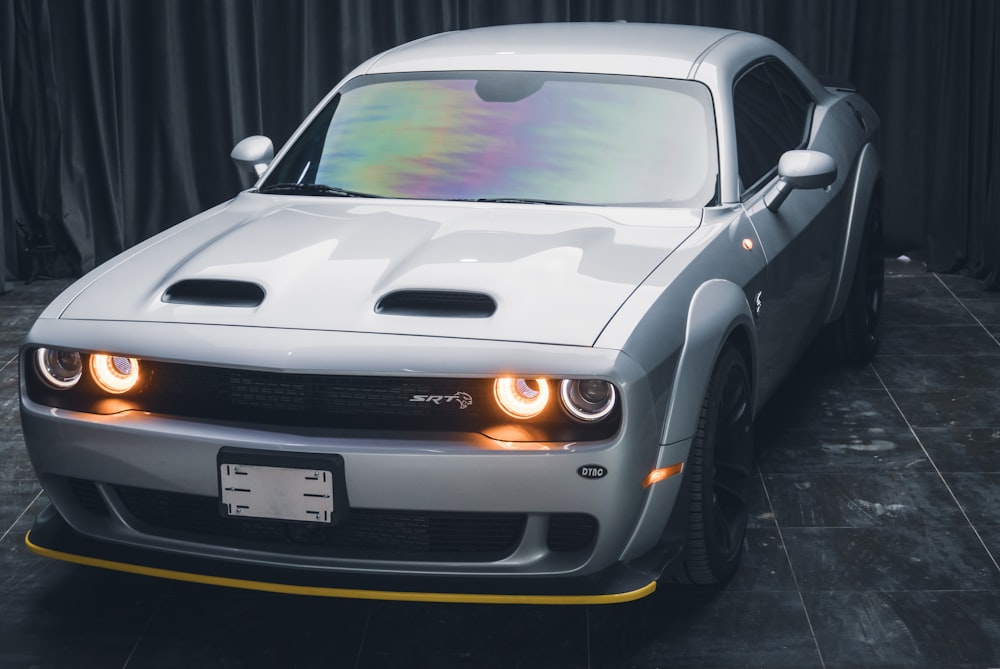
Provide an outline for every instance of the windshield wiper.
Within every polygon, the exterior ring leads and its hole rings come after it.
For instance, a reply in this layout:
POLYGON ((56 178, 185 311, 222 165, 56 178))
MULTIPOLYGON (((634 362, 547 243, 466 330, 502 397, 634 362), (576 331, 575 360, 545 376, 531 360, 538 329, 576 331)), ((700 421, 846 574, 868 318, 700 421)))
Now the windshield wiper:
POLYGON ((497 197, 484 197, 480 198, 454 198, 449 201, 479 202, 488 203, 536 204, 559 205, 578 205, 579 203, 573 202, 531 198, 497 197))
POLYGON ((308 183, 278 183, 260 187, 257 192, 263 194, 286 194, 311 195, 337 197, 351 197, 378 198, 382 196, 345 189, 324 184, 308 183))

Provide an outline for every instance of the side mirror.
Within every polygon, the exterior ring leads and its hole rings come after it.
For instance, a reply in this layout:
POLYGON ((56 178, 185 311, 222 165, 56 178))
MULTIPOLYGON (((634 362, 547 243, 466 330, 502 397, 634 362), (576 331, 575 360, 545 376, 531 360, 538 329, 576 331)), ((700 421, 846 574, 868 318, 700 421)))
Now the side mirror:
POLYGON ((231 157, 240 168, 253 169, 257 177, 263 174, 274 155, 274 148, 271 140, 265 136, 255 135, 243 139, 235 146, 231 153, 231 157))
POLYGON ((822 152, 807 150, 793 150, 784 153, 780 159, 778 167, 779 182, 765 197, 765 204, 769 210, 775 213, 791 192, 796 189, 814 189, 825 188, 834 182, 837 176, 837 166, 832 157, 822 152))

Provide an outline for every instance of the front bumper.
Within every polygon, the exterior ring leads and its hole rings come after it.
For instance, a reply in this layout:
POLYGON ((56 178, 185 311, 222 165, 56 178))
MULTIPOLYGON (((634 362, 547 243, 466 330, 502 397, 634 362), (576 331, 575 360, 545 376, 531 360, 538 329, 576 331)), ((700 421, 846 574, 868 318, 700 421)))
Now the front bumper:
POLYGON ((575 579, 529 578, 509 580, 432 577, 368 576, 253 564, 232 563, 194 556, 175 554, 107 543, 88 538, 74 531, 51 505, 39 514, 25 541, 29 549, 41 556, 83 565, 148 576, 216 586, 308 596, 399 601, 498 604, 545 604, 554 605, 623 603, 644 597, 654 592, 657 583, 642 573, 617 565, 600 573, 575 579))
MULTIPOLYGON (((187 580, 228 579, 249 583, 333 589, 342 597, 354 592, 406 592, 409 599, 428 597, 427 592, 457 593, 468 601, 495 601, 508 596, 617 596, 650 590, 671 550, 660 543, 681 487, 681 475, 644 487, 649 471, 686 462, 690 440, 660 446, 659 402, 645 373, 626 356, 603 350, 518 345, 516 353, 550 376, 592 375, 617 380, 626 410, 620 431, 611 438, 597 442, 507 443, 476 433, 443 433, 248 425, 130 411, 108 415, 83 413, 32 402, 22 381, 22 422, 28 451, 40 480, 71 534, 47 532, 41 519, 28 541, 39 552, 89 564, 187 580), (343 459, 350 516, 422 513, 428 518, 464 514, 476 521, 502 516, 524 519, 505 547, 469 558, 465 550, 428 550, 432 555, 363 553, 333 541, 318 548, 312 537, 278 546, 218 525, 219 453, 225 448, 305 456, 335 456, 343 459), (553 548, 553 517, 588 516, 596 528, 592 541, 553 548), (596 466, 607 474, 595 480, 578 473, 596 466), (173 503, 184 504, 183 523, 173 513, 173 503), (295 574, 290 582, 257 573, 295 574)), ((197 327, 165 326, 110 329, 100 322, 61 332, 60 345, 89 350, 111 337, 110 348, 149 358, 163 346, 181 362, 245 366, 279 372, 315 373, 315 368, 288 369, 288 360, 307 360, 322 367, 350 372, 410 369, 398 356, 401 341, 362 345, 350 334, 287 332, 280 350, 253 329, 197 327), (194 335, 213 345, 197 359, 169 348, 194 335), (136 330, 148 331, 151 339, 136 338, 136 330), (113 340, 127 331, 128 341, 113 340)), ((511 352, 462 342, 415 338, 406 342, 409 360, 451 359, 456 375, 491 376, 501 369, 491 357, 509 359, 511 352)), ((32 345, 52 345, 44 334, 52 324, 40 321, 32 345)))

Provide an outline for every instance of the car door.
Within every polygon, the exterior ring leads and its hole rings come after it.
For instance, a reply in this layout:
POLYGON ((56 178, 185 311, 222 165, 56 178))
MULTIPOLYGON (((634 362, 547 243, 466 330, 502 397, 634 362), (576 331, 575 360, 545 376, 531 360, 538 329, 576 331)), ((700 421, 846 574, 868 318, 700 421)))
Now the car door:
POLYGON ((734 116, 743 206, 756 231, 768 262, 763 289, 758 297, 759 314, 761 390, 766 397, 795 361, 822 324, 822 312, 832 280, 837 239, 836 220, 831 207, 833 189, 795 190, 775 213, 769 210, 764 201, 766 194, 776 185, 778 160, 785 151, 807 147, 814 104, 806 90, 780 61, 769 59, 751 66, 738 78, 733 91, 734 116))

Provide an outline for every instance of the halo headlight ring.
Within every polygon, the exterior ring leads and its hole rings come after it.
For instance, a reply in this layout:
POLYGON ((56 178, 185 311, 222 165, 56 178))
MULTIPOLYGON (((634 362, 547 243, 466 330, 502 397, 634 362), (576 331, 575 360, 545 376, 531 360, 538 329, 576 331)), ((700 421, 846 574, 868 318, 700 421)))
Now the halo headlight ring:
POLYGON ((79 351, 64 349, 42 348, 37 349, 35 353, 35 364, 38 374, 45 383, 56 390, 67 390, 75 386, 81 379, 84 365, 83 357, 79 351))
POLYGON ((550 395, 549 384, 546 379, 530 379, 510 377, 500 377, 494 380, 494 393, 498 406, 511 417, 524 420, 536 417, 544 411, 548 404, 550 395))
POLYGON ((90 358, 89 369, 92 377, 97 386, 107 393, 117 395, 127 393, 135 387, 139 380, 139 361, 135 358, 117 355, 101 354, 92 354, 90 358))
POLYGON ((583 422, 594 422, 604 419, 614 410, 617 399, 617 395, 614 385, 609 382, 598 379, 565 379, 560 384, 560 398, 564 409, 572 417, 583 422))

